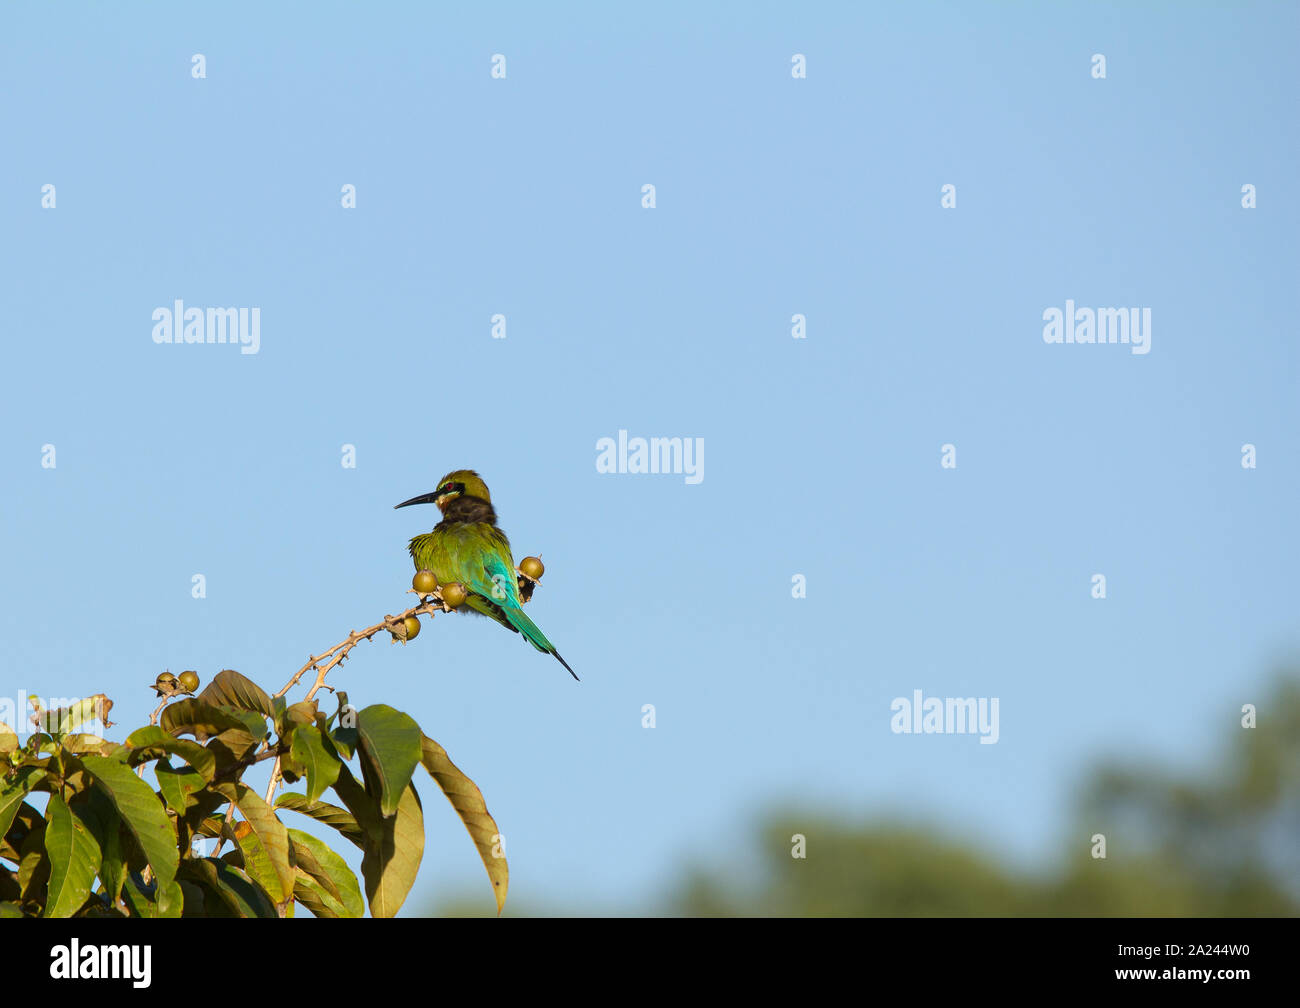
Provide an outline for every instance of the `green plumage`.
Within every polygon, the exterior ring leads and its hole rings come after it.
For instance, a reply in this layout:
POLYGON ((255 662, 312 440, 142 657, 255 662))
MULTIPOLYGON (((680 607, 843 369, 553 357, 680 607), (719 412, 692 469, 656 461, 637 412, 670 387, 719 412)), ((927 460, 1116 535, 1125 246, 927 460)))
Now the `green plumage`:
POLYGON ((510 630, 521 633, 537 650, 555 656, 576 680, 576 675, 536 624, 524 613, 517 586, 515 565, 507 537, 496 524, 496 517, 486 486, 474 471, 462 470, 451 473, 439 482, 437 491, 404 503, 436 503, 445 516, 432 532, 412 537, 409 548, 416 570, 426 569, 432 572, 440 585, 457 582, 464 586, 468 596, 461 610, 467 608, 487 616, 510 630))

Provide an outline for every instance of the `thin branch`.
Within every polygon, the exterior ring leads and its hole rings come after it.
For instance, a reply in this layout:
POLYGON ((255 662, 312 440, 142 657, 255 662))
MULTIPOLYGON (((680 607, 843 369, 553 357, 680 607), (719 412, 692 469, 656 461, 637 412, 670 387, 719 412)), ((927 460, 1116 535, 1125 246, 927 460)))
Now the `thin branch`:
POLYGON ((150 725, 155 727, 158 723, 158 719, 161 711, 172 698, 174 694, 170 694, 164 696, 153 712, 150 717, 150 725))
MULTIPOLYGON (((162 710, 176 694, 172 693, 163 696, 160 702, 151 715, 149 722, 151 726, 157 726, 159 716, 162 710)), ((143 779, 145 765, 143 762, 136 767, 137 776, 143 779)))
MULTIPOLYGON (((324 682, 327 674, 345 660, 352 649, 363 640, 369 640, 386 628, 398 640, 406 641, 405 619, 426 614, 432 619, 436 613, 453 611, 442 600, 439 587, 432 592, 423 594, 412 589, 407 591, 420 599, 418 604, 397 615, 386 615, 384 620, 363 630, 350 632, 347 638, 318 656, 309 656, 308 660, 274 696, 283 697, 310 671, 316 671, 315 679, 303 700, 310 701, 322 687, 334 690, 324 682)), ((540 581, 530 577, 516 567, 517 582, 522 602, 527 602, 540 581)), ((281 775, 281 759, 277 753, 265 797, 266 805, 271 806, 281 775)))
POLYGON ((228 838, 233 848, 238 849, 238 841, 231 825, 231 820, 234 808, 232 804, 230 813, 223 817, 221 834, 217 839, 217 844, 211 857, 215 858, 219 856, 222 847, 228 838))
MULTIPOLYGON (((360 631, 352 631, 346 639, 318 656, 310 657, 308 662, 273 696, 278 697, 284 696, 309 671, 318 668, 324 659, 332 658, 325 668, 326 672, 337 665, 358 642, 371 638, 382 630, 388 629, 404 641, 404 627, 400 634, 395 629, 396 624, 403 623, 407 617, 428 614, 431 618, 435 613, 451 611, 442 602, 441 598, 436 591, 421 599, 420 603, 395 616, 386 616, 383 621, 360 631)), ((323 683, 323 675, 318 671, 317 680, 305 699, 311 699, 323 683)))
MULTIPOLYGON (((398 640, 406 640, 405 619, 427 614, 431 619, 436 613, 452 611, 443 602, 437 590, 424 596, 412 590, 421 600, 418 604, 396 615, 386 615, 384 620, 362 630, 354 630, 341 642, 318 656, 309 656, 309 661, 273 696, 282 697, 297 684, 307 672, 315 670, 315 679, 303 700, 311 701, 322 687, 333 690, 324 682, 328 673, 343 662, 354 647, 363 640, 369 640, 382 631, 387 630, 398 640)), ((271 806, 281 774, 280 759, 277 753, 265 797, 266 804, 271 806)))

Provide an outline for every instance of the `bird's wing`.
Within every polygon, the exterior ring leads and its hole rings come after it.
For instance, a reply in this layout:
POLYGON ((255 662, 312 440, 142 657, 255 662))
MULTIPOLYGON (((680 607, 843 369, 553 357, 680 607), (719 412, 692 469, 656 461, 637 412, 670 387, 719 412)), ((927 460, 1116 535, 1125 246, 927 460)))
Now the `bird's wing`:
POLYGON ((517 577, 507 544, 501 536, 501 542, 492 544, 494 548, 484 552, 481 558, 482 580, 475 590, 499 605, 512 605, 517 607, 522 605, 518 594, 517 577))
POLYGON ((440 581, 459 580, 470 591, 495 604, 520 606, 517 583, 508 540, 500 531, 489 525, 458 525, 436 533, 435 556, 436 565, 434 571, 440 581))
POLYGON ((471 593, 465 605, 520 633, 536 650, 555 656, 576 680, 577 676, 540 629, 523 611, 517 585, 515 567, 506 535, 493 526, 471 524, 436 534, 437 565, 434 569, 440 581, 455 579, 460 581, 471 593), (442 569, 455 573, 444 579, 442 569))

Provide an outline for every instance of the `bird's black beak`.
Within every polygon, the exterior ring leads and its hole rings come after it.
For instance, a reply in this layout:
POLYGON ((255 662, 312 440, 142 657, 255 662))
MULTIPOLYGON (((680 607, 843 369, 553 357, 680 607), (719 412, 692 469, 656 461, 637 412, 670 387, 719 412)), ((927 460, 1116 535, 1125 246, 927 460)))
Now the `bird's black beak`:
POLYGON ((435 491, 418 496, 407 500, 394 506, 395 509, 418 504, 435 503, 440 495, 435 491))

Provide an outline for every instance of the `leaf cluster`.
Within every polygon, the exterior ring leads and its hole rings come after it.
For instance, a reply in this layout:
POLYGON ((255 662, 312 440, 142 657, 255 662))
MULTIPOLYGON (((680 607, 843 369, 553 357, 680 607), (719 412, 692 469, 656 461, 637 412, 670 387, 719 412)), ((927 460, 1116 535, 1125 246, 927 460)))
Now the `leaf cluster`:
POLYGON ((312 699, 289 704, 233 670, 224 670, 198 696, 174 700, 162 708, 158 723, 139 728, 118 743, 77 730, 107 710, 103 696, 49 714, 25 742, 7 725, 0 724, 0 917, 287 917, 300 905, 318 917, 394 916, 407 897, 423 857, 424 811, 413 777, 422 764, 465 823, 486 868, 501 910, 509 878, 497 828, 478 789, 407 714, 380 703, 356 711, 339 692, 337 710, 327 717, 312 699), (303 784, 304 791, 283 793, 272 806, 242 780, 249 767, 275 757, 286 782, 303 784), (333 847, 311 834, 285 824, 284 811, 316 820, 362 851, 360 881, 333 847), (156 789, 142 775, 151 767, 156 789))

